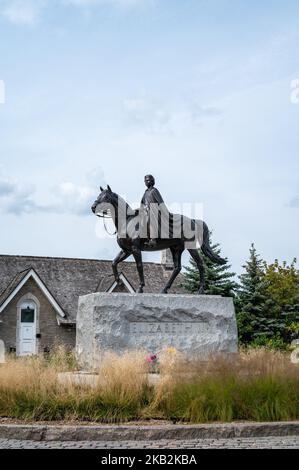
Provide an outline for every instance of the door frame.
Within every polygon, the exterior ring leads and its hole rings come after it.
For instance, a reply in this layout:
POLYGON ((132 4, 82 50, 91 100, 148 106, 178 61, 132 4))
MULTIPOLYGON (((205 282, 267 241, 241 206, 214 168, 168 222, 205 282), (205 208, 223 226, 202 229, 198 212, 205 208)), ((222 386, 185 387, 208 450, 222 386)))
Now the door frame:
POLYGON ((17 315, 16 338, 16 355, 19 356, 21 355, 21 310, 24 303, 29 302, 33 302, 35 305, 35 333, 34 337, 35 343, 35 353, 33 354, 38 354, 38 341, 36 336, 39 332, 39 320, 40 308, 40 304, 37 298, 29 292, 27 294, 22 296, 22 298, 18 301, 17 308, 17 315))

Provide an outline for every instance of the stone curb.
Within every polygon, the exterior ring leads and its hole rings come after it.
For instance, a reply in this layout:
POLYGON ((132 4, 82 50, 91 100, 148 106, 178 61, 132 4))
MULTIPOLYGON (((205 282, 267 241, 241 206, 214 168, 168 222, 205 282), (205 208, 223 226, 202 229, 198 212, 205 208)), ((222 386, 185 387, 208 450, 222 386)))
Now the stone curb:
POLYGON ((77 426, 37 425, 28 425, 0 424, 0 439, 6 439, 28 440, 43 441, 131 441, 154 441, 164 439, 175 440, 202 439, 206 438, 215 439, 219 438, 258 437, 283 436, 292 436, 299 435, 299 421, 291 422, 255 423, 202 424, 200 425, 179 425, 135 426, 117 425, 109 426, 77 426))

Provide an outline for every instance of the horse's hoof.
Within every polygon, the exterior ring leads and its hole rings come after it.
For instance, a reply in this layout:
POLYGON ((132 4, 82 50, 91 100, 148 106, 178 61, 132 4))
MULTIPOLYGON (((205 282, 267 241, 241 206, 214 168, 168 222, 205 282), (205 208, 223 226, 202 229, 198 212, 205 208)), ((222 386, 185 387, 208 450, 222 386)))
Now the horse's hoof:
POLYGON ((140 287, 137 292, 138 293, 143 293, 143 288, 140 287))
POLYGON ((163 289, 160 291, 160 294, 166 294, 169 292, 167 290, 163 289))

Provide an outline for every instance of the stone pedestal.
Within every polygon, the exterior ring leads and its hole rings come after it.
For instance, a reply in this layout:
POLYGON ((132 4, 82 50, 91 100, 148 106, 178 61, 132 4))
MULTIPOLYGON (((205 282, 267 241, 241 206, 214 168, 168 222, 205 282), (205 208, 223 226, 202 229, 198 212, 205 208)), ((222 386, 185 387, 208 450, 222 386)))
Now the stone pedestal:
POLYGON ((143 350, 149 353, 157 353, 163 348, 172 346, 192 357, 203 357, 213 353, 230 353, 237 352, 237 330, 234 307, 232 299, 219 296, 207 296, 172 294, 165 295, 161 294, 96 293, 80 297, 77 317, 76 352, 79 363, 82 368, 90 370, 96 369, 100 364, 102 356, 105 351, 111 351, 119 353, 135 349, 143 350))

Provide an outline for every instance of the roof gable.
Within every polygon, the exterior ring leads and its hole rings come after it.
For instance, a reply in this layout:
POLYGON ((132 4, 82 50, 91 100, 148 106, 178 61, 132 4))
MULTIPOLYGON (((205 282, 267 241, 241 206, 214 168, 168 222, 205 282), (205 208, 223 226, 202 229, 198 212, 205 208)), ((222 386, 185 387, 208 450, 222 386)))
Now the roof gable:
MULTIPOLYGON (((122 282, 125 287, 129 293, 136 293, 135 289, 134 288, 130 283, 126 277, 123 273, 120 273, 119 278, 122 282)), ((114 291, 117 287, 118 285, 116 281, 114 281, 112 285, 107 289, 107 292, 110 293, 114 291)))
POLYGON ((56 311, 61 317, 65 317, 65 313, 60 306, 49 290, 39 276, 32 267, 17 274, 5 290, 1 295, 0 300, 0 314, 13 299, 20 290, 26 283, 32 277, 36 283, 56 311))
POLYGON ((0 306, 2 305, 5 300, 6 300, 16 287, 23 279, 28 273, 29 272, 31 268, 27 268, 29 269, 23 269, 25 270, 19 272, 15 275, 1 294, 0 297, 0 306))

